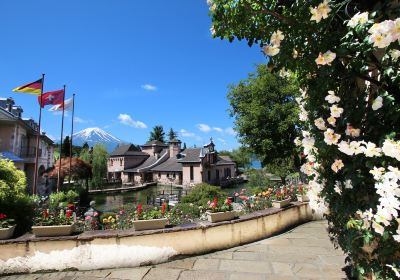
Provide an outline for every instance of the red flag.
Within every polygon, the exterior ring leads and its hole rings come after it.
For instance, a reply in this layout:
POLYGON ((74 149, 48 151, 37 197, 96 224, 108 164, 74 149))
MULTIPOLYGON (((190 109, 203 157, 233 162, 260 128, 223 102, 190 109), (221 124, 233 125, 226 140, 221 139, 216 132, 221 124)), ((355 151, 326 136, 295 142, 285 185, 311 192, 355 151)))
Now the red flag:
POLYGON ((59 90, 55 91, 43 93, 41 96, 38 96, 38 101, 42 108, 46 105, 55 105, 63 103, 64 94, 64 90, 59 90))

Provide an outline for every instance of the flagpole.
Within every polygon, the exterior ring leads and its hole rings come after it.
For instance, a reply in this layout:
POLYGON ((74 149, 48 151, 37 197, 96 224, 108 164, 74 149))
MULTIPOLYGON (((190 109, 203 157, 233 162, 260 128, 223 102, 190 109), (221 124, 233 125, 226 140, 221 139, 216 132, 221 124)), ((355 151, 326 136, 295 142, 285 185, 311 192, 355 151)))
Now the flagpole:
POLYGON ((41 92, 40 95, 40 106, 39 117, 38 132, 36 140, 36 147, 34 173, 33 183, 32 190, 32 194, 36 194, 37 187, 38 173, 38 165, 39 149, 41 130, 41 123, 42 103, 42 97, 44 85, 44 82, 45 74, 42 74, 41 92))
POLYGON ((57 188, 57 192, 61 191, 60 190, 60 183, 61 176, 60 178, 61 172, 61 165, 62 153, 63 135, 64 117, 64 112, 65 106, 64 101, 65 103, 65 93, 66 87, 64 84, 63 102, 62 118, 61 133, 61 139, 59 153, 60 153, 59 164, 58 171, 57 188))
POLYGON ((70 186, 71 178, 72 160, 73 143, 73 139, 74 123, 74 108, 75 98, 75 94, 73 94, 72 105, 72 122, 71 129, 70 146, 70 152, 69 169, 69 184, 70 186))

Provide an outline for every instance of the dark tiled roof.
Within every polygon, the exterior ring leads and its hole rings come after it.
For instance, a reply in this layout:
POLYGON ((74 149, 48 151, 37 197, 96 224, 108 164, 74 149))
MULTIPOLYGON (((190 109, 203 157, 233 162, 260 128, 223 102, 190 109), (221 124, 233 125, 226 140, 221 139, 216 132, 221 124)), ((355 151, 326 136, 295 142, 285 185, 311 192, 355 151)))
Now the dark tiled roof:
POLYGON ((143 155, 147 155, 146 153, 142 152, 136 148, 133 144, 128 144, 126 145, 121 145, 114 150, 110 155, 110 157, 123 156, 130 156, 143 155))
POLYGON ((187 148, 187 149, 181 152, 181 155, 184 156, 177 161, 182 163, 189 162, 200 162, 200 153, 202 149, 203 148, 187 148))
POLYGON ((182 164, 178 162, 179 161, 175 158, 169 158, 168 160, 161 164, 151 169, 152 171, 171 172, 182 172, 182 164))
POLYGON ((158 158, 157 158, 154 156, 149 156, 143 163, 138 166, 134 168, 124 170, 124 172, 139 172, 140 168, 141 169, 146 172, 146 168, 150 168, 159 160, 163 157, 169 152, 168 149, 163 149, 165 150, 162 150, 158 158))
POLYGON ((228 156, 218 156, 217 160, 216 165, 230 165, 235 164, 234 160, 233 162, 232 159, 228 156))
POLYGON ((169 146, 164 143, 160 141, 156 140, 151 140, 153 141, 150 141, 143 145, 141 146, 143 147, 156 145, 157 146, 166 146, 164 147, 169 146))

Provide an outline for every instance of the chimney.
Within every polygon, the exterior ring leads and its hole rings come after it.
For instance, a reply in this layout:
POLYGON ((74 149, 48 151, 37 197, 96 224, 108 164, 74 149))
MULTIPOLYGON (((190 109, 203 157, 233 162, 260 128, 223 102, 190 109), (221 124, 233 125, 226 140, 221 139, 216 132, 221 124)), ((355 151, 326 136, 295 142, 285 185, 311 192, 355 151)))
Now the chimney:
POLYGON ((177 139, 174 139, 169 142, 169 154, 170 158, 176 157, 180 152, 181 150, 181 141, 177 139))
POLYGON ((7 97, 6 104, 6 108, 8 112, 12 113, 12 107, 13 107, 15 103, 13 99, 14 98, 9 97, 8 99, 7 97))

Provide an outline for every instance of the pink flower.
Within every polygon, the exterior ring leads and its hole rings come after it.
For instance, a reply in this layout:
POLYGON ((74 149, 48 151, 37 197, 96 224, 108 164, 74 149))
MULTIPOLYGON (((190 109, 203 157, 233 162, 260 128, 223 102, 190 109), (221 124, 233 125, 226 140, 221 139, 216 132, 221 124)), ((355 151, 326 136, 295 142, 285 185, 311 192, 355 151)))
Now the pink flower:
POLYGON ((90 216, 86 216, 85 219, 87 221, 91 220, 91 217, 90 216))
POLYGON ((93 216, 96 217, 98 216, 98 212, 94 212, 93 216))
POLYGON ((235 197, 238 197, 239 195, 239 193, 237 191, 235 194, 235 197))

